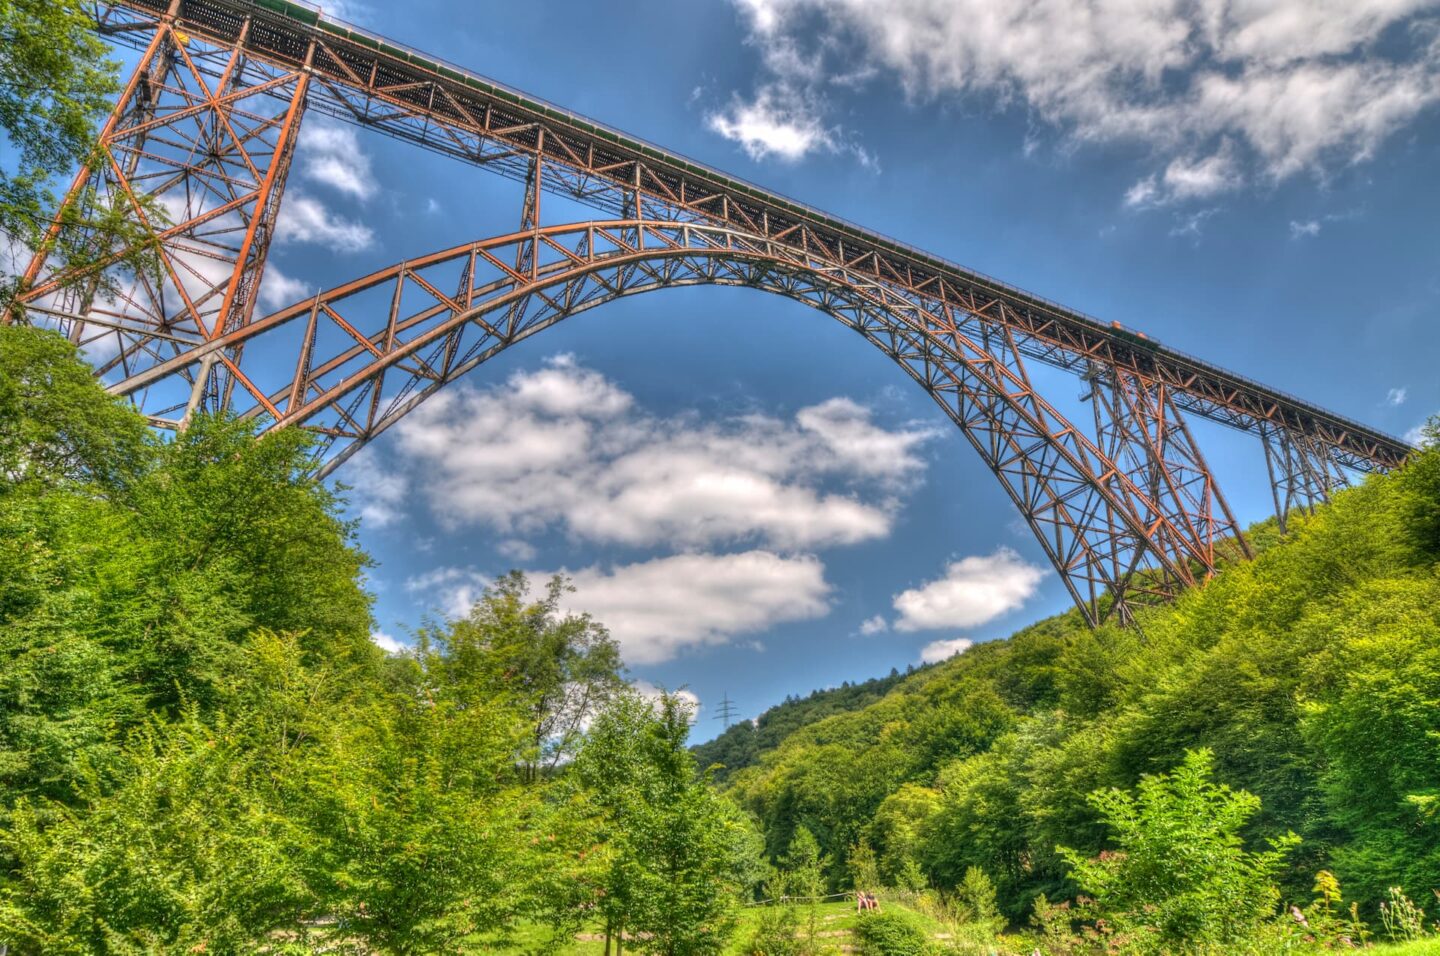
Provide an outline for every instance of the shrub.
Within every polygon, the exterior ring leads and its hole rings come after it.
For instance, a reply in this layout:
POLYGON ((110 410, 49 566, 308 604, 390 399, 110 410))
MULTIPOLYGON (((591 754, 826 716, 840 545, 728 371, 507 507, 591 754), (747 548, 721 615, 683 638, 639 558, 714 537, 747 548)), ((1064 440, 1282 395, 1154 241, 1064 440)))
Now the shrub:
POLYGON ((913 917, 897 911, 863 913, 857 922, 855 931, 861 956, 922 956, 930 949, 926 932, 913 917))
POLYGON ((744 948, 748 956, 813 956, 820 951, 815 938, 814 912, 812 907, 808 919, 802 924, 800 908, 789 904, 763 908, 759 916, 754 933, 744 948))
POLYGON ((1261 807, 1258 797, 1211 782, 1211 753, 1193 750, 1170 775, 1143 776, 1135 794, 1115 790, 1098 791, 1089 798, 1111 829, 1117 848, 1091 860, 1069 848, 1059 848, 1077 884, 1094 897, 1094 913, 1122 936, 1132 937, 1141 948, 1155 947, 1160 951, 1232 947, 1257 933, 1264 924, 1272 923, 1279 894, 1272 883, 1285 855, 1299 840, 1292 835, 1273 842, 1270 851, 1247 852, 1238 833, 1261 807))

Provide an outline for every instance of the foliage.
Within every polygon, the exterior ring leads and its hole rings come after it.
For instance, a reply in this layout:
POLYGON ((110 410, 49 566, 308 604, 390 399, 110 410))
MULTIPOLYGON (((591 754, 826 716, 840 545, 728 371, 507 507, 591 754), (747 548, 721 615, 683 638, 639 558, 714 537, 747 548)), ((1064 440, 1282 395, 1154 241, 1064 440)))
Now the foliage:
POLYGON ((881 910, 863 913, 856 924, 855 933, 862 956, 919 956, 929 951, 929 940, 924 928, 912 914, 898 909, 881 910))
POLYGON ((856 683, 844 682, 840 687, 817 690, 804 697, 793 696, 761 713, 755 720, 737 722, 713 739, 692 748, 701 767, 712 768, 715 780, 723 784, 732 773, 754 764, 762 752, 772 749, 796 730, 832 716, 861 709, 877 701, 907 676, 892 668, 890 675, 856 683))
POLYGON ((594 871, 596 903, 609 933, 637 935, 644 950, 659 953, 709 953, 721 950, 732 925, 736 903, 756 870, 752 861, 758 853, 745 825, 695 772, 694 758, 685 747, 691 713, 683 699, 665 694, 656 702, 635 693, 621 693, 598 715, 565 783, 572 789, 571 804, 590 821, 589 829, 603 844, 594 871))
POLYGON ((816 936, 815 908, 783 904, 763 907, 756 921, 754 930, 744 945, 744 951, 751 956, 812 956, 824 950, 816 936))
POLYGON ((1107 826, 1091 792, 1134 789, 1143 778, 1173 771, 1179 753, 1204 749, 1212 754, 1214 775, 1258 802, 1233 835, 1251 847, 1299 835, 1272 880, 1285 900, 1308 901, 1318 871, 1329 871, 1348 889, 1347 905, 1336 912, 1342 935, 1377 922, 1390 885, 1423 900, 1440 882, 1440 582, 1440 445, 1419 452, 1403 467, 1340 494, 1313 515, 1292 514, 1286 536, 1270 520, 1250 532, 1261 554, 1142 618, 1139 629, 1087 629, 1071 611, 902 678, 875 703, 804 724, 729 778, 726 788, 762 821, 769 855, 777 859, 802 825, 816 837, 822 853, 840 861, 862 837, 873 847, 884 884, 955 890, 974 866, 992 878, 1002 915, 1024 921, 1038 895, 1064 901, 1078 892, 1058 845, 1090 858, 1106 848, 1107 826))
POLYGON ((800 899, 817 899, 825 895, 827 889, 825 873, 829 861, 821 854, 818 842, 810 831, 802 826, 794 834, 781 864, 786 895, 800 899))
MULTIPOLYGON (((0 310, 5 309, 17 291, 29 251, 44 248, 66 268, 90 268, 112 249, 126 250, 121 263, 132 273, 154 267, 150 235, 123 196, 88 189, 62 210, 55 189, 57 176, 82 165, 97 168, 109 159, 95 148, 95 127, 120 89, 105 43, 92 31, 93 15, 81 0, 3 0, 0 4, 0 131, 9 147, 9 168, 0 168, 0 236, 20 261, 7 263, 0 272, 0 310)), ((144 209, 151 222, 164 222, 163 212, 151 202, 144 209)))
POLYGON ((467 616, 442 628, 427 629, 420 634, 421 654, 434 662, 433 676, 443 683, 466 683, 474 694, 506 695, 525 710, 530 729, 519 757, 527 782, 534 782, 573 755, 581 737, 584 720, 607 705, 625 684, 619 674, 622 666, 617 645, 605 628, 586 615, 561 614, 560 603, 564 593, 574 589, 561 577, 552 578, 540 600, 528 601, 529 583, 521 572, 512 572, 489 586, 467 616))
POLYGON ((868 841, 862 837, 851 849, 847 859, 851 886, 857 890, 874 890, 882 885, 876 856, 868 841))
POLYGON ((1390 887, 1388 893, 1388 899, 1380 904, 1381 921, 1386 935, 1392 940, 1399 942, 1410 942, 1421 939, 1428 935, 1425 912, 1405 895, 1401 887, 1390 887))
POLYGON ((11 483, 37 483, 47 487, 84 485, 93 492, 106 495, 136 479, 145 457, 146 430, 144 421, 94 385, 90 370, 74 359, 74 349, 61 337, 0 328, 0 477, 11 483))
POLYGON ((1272 917, 1279 895, 1272 883, 1287 851, 1299 841, 1293 835, 1274 841, 1270 851, 1246 852, 1239 831, 1260 807, 1254 795, 1211 782, 1213 757, 1207 750, 1191 751, 1171 774, 1142 777, 1135 794, 1115 789, 1094 792, 1090 799, 1111 831, 1115 848, 1092 858, 1068 848, 1060 848, 1076 883, 1094 899, 1094 911, 1121 933, 1149 939, 1161 950, 1186 945, 1227 945, 1246 939, 1259 924, 1272 917))
POLYGON ((969 867, 956 894, 960 922, 981 928, 989 935, 999 934, 1006 922, 998 910, 994 885, 980 867, 969 867))
POLYGON ((534 921, 572 931, 618 900, 617 919, 661 953, 715 953, 725 941, 734 907, 763 875, 759 838, 748 819, 699 775, 685 744, 689 716, 675 697, 657 706, 623 690, 615 644, 598 623, 558 611, 566 583, 557 579, 535 600, 523 575, 505 577, 461 620, 427 627, 415 651, 387 657, 370 642, 369 599, 360 585, 367 563, 333 493, 309 477, 305 434, 287 430, 258 440, 245 423, 201 416, 170 443, 151 439, 140 416, 107 397, 63 338, 30 328, 0 327, 0 705, 0 944, 15 952, 80 953, 318 951, 421 953, 494 948, 534 921))

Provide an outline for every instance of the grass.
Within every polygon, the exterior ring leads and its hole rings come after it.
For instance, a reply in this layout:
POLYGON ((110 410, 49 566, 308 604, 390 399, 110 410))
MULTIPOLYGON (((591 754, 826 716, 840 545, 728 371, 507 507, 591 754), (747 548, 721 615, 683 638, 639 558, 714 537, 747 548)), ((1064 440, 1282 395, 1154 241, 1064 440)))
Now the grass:
POLYGON ((1377 944, 1370 952, 1387 956, 1440 956, 1440 938, 1418 940, 1407 943, 1377 944))
MULTIPOLYGON (((853 942, 852 931, 858 916, 855 904, 852 900, 815 904, 814 911, 817 931, 829 948, 837 949, 853 942)), ((495 951, 510 953, 532 952, 551 940, 549 931, 538 923, 519 926, 512 935, 508 945, 495 951)), ((739 912, 736 927, 726 951, 727 956, 741 956, 753 935, 763 911, 761 907, 746 907, 739 912)), ((585 929, 572 941, 559 947, 556 952, 565 956, 602 956, 604 951, 603 930, 598 927, 585 929)), ((881 909, 903 909, 910 913, 933 934, 942 928, 932 920, 896 903, 884 902, 881 909)))
MULTIPOLYGON (((839 953, 854 945, 853 931, 858 917, 853 900, 816 904, 814 908, 816 928, 826 949, 839 953)), ((1377 956, 1440 956, 1440 936, 1407 943, 1376 943, 1362 951, 1377 956)), ((764 911, 761 907, 746 907, 739 912, 736 926, 725 952, 727 956, 743 956, 764 911)), ((539 924, 527 924, 518 928, 506 946, 495 948, 495 952, 516 954, 535 951, 550 940, 549 930, 539 924)), ((575 939, 554 951, 563 956, 604 956, 603 930, 595 926, 581 932, 575 939)), ((945 926, 914 910, 891 900, 882 902, 882 909, 907 911, 932 935, 944 939, 945 926)), ((996 940, 1002 951, 1028 952, 1032 949, 1025 936, 996 940)), ((639 952, 627 948, 627 953, 639 952)))

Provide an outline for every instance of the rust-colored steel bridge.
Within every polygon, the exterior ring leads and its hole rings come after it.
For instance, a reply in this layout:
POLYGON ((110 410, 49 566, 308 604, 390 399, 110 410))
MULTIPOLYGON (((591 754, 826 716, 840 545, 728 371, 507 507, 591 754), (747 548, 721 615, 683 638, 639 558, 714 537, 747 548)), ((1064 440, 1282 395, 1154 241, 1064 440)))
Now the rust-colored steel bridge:
POLYGON ((841 320, 889 356, 942 406, 1007 490, 1090 623, 1130 619, 1134 609, 1208 578, 1227 549, 1249 550, 1187 424, 1186 415, 1215 420, 1260 438, 1279 517, 1322 501, 1353 472, 1385 471, 1400 464, 1410 447, 1393 437, 1159 344, 811 208, 284 0, 121 0, 97 5, 97 30, 141 51, 92 161, 79 173, 65 203, 122 203, 148 234, 160 268, 112 281, 135 250, 92 247, 87 270, 59 269, 47 254, 64 222, 87 221, 81 209, 69 208, 24 276, 22 303, 6 320, 49 322, 104 356, 97 369, 115 394, 130 396, 156 426, 179 429, 198 410, 228 409, 272 429, 303 426, 318 435, 316 469, 326 475, 433 393, 511 345, 579 312, 623 296, 690 284, 746 286, 789 297, 841 320), (515 231, 415 257, 266 315, 257 315, 257 293, 303 114, 314 110, 433 149, 524 183, 515 231), (1068 369, 1086 383, 1095 421, 1085 430, 1068 420, 1031 385, 1027 362, 1068 369), (547 223, 541 213, 545 193, 565 195, 599 211, 593 222, 547 223))

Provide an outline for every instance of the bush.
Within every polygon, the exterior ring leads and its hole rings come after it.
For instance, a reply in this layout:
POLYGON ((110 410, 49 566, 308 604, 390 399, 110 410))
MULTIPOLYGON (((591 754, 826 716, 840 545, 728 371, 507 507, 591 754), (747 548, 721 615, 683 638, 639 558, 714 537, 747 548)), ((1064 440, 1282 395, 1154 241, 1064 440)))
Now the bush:
POLYGON ((743 950, 749 956, 812 956, 820 951, 815 938, 814 912, 812 907, 806 925, 802 925, 800 907, 789 905, 780 905, 766 908, 761 911, 754 933, 743 950))
POLYGON ((1091 860, 1069 848, 1059 848, 1077 884, 1093 896, 1095 915, 1120 934, 1134 939, 1141 949, 1168 952, 1183 948, 1224 950, 1248 939, 1273 920, 1279 893, 1272 884, 1286 854, 1299 841, 1292 835, 1273 841, 1269 851, 1246 852, 1239 833, 1261 806, 1258 797, 1211 782, 1211 753, 1201 750, 1189 752, 1180 766, 1169 775, 1143 776, 1135 794, 1114 790, 1094 792, 1090 800, 1110 827, 1117 848, 1091 860))
POLYGON ((861 956, 923 956, 930 948, 927 934, 914 918, 902 912, 864 912, 858 920, 855 930, 861 956))

